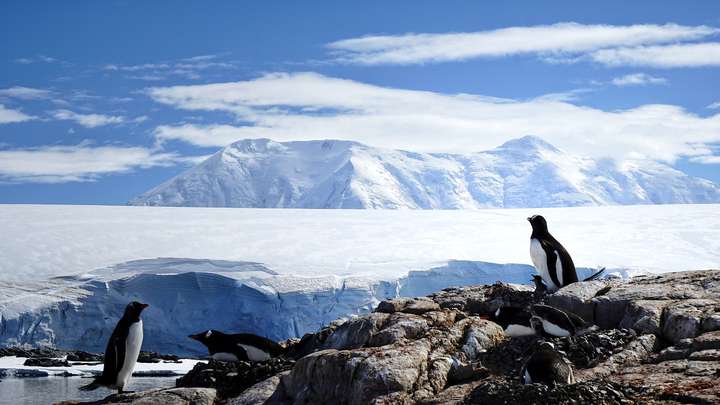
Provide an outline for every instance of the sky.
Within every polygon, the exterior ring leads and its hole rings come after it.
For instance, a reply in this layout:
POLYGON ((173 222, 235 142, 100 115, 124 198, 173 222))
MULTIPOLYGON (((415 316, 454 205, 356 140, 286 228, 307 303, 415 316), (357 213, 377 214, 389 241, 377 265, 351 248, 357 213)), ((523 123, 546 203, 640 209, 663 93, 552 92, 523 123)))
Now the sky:
POLYGON ((350 139, 375 146, 427 152, 463 153, 486 150, 523 135, 536 135, 571 153, 598 158, 659 160, 689 174, 720 182, 720 1, 608 1, 602 2, 548 1, 484 2, 470 1, 255 2, 85 1, 61 2, 25 0, 0 2, 0 203, 121 204, 189 168, 233 141, 248 138, 270 138, 275 140, 350 139))

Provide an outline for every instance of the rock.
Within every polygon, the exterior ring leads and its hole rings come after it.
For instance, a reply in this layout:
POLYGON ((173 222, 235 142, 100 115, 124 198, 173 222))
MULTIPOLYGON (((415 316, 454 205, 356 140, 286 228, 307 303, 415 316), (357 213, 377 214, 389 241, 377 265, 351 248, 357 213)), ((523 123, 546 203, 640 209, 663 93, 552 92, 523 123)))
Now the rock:
POLYGON ((504 331, 500 326, 492 322, 473 317, 461 320, 457 326, 465 329, 463 342, 460 351, 465 354, 468 360, 475 360, 479 354, 483 352, 488 348, 494 346, 504 339, 504 331))
POLYGON ((700 333, 701 313, 697 308, 690 304, 684 303, 680 303, 672 306, 666 309, 663 322, 662 333, 663 337, 672 343, 676 343, 681 340, 687 338, 692 338, 696 336, 700 333))
POLYGON ((83 351, 74 351, 67 354, 66 360, 76 362, 101 362, 104 360, 104 356, 101 354, 90 353, 83 351))
POLYGON ((594 323, 595 303, 591 301, 598 293, 609 286, 608 281, 600 280, 594 280, 596 281, 579 282, 571 284, 546 297, 546 302, 552 306, 569 311, 579 316, 588 322, 594 323))
POLYGON ((618 326, 622 328, 632 329, 641 334, 649 333, 652 334, 661 334, 661 327, 663 311, 666 307, 672 304, 672 301, 666 300, 638 300, 629 302, 626 308, 625 313, 618 326))
POLYGON ((67 360, 58 359, 52 358, 28 358, 24 363, 25 366, 40 367, 69 367, 70 365, 67 360))
POLYGON ((702 331, 705 332, 711 331, 720 330, 720 315, 710 314, 703 318, 701 326, 702 331))
POLYGON ((661 350, 653 359, 653 362, 657 363, 665 361, 685 359, 691 354, 691 350, 687 348, 680 348, 673 346, 661 350))
POLYGON ((351 320, 344 323, 335 329, 326 339, 322 345, 322 348, 344 349, 357 348, 364 346, 370 339, 375 334, 388 322, 390 316, 385 313, 372 313, 367 316, 351 320))
POLYGON ((236 397, 246 389, 258 383, 293 367, 295 361, 282 358, 274 358, 265 362, 252 363, 246 362, 221 362, 212 360, 208 363, 198 363, 190 372, 176 380, 176 387, 207 387, 216 389, 218 398, 227 398, 236 397))
POLYGON ((716 349, 711 349, 707 350, 703 350, 691 353, 687 358, 692 361, 720 361, 720 350, 716 349))
POLYGON ((141 351, 138 357, 138 363, 160 363, 161 361, 165 363, 180 363, 179 357, 174 355, 163 355, 156 352, 151 352, 141 351))
POLYGON ((217 399, 215 390, 210 388, 174 388, 170 389, 159 389, 122 394, 117 394, 111 395, 102 400, 86 402, 74 401, 67 401, 58 403, 57 405, 110 405, 119 404, 142 405, 214 405, 217 399))
POLYGON ((400 298, 391 300, 383 301, 380 303, 375 311, 382 313, 387 313, 391 314, 397 312, 403 312, 412 314, 421 315, 427 312, 440 310, 440 306, 436 302, 429 298, 422 297, 420 298, 400 298))
POLYGON ((720 349, 720 331, 715 331, 711 332, 705 333, 692 340, 692 346, 693 350, 720 349))
POLYGON ((577 404, 612 405, 625 403, 629 404, 634 403, 637 393, 632 388, 609 382, 584 382, 568 385, 563 385, 552 388, 540 384, 522 385, 517 381, 511 381, 500 379, 490 379, 478 385, 467 397, 463 404, 503 405, 508 404, 577 404))
POLYGON ((259 382, 253 385, 244 391, 237 397, 228 399, 224 404, 227 405, 261 405, 266 403, 275 393, 280 383, 281 376, 287 374, 287 372, 275 375, 265 380, 259 382))

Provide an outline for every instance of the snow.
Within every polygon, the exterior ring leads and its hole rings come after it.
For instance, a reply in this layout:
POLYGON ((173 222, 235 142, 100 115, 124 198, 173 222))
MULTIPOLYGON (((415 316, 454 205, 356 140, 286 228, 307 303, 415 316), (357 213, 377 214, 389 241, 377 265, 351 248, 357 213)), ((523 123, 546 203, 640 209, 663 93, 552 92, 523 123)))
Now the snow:
MULTIPOLYGON (((578 266, 638 269, 652 271, 672 271, 716 267, 720 262, 720 205, 673 205, 519 209, 410 211, 406 210, 330 210, 181 208, 100 206, 0 205, 0 275, 5 282, 46 279, 51 276, 85 274, 120 263, 141 259, 180 258, 223 260, 242 262, 242 269, 299 276, 361 276, 393 280, 413 270, 425 270, 455 260, 530 264, 529 249, 530 227, 525 218, 537 213, 546 215, 551 231, 567 248, 578 266)), ((215 272, 243 273, 237 269, 230 271, 219 262, 202 262, 215 272)), ((169 263, 165 268, 182 268, 169 263)))
POLYGON ((616 162, 590 159, 565 153, 537 137, 527 136, 506 143, 490 151, 462 154, 419 153, 371 147, 354 142, 328 140, 279 143, 266 139, 249 139, 233 143, 198 165, 132 200, 133 205, 219 207, 423 209, 455 209, 586 206, 632 204, 703 203, 720 202, 720 186, 707 180, 691 177, 665 164, 647 160, 616 162))
MULTIPOLYGON (((0 357, 0 370, 3 370, 7 376, 12 376, 16 374, 31 373, 38 375, 51 376, 66 376, 66 373, 79 376, 93 376, 101 373, 103 368, 102 363, 92 365, 80 364, 84 362, 69 362, 71 367, 49 367, 25 366, 24 363, 27 359, 22 357, 10 356, 0 357)), ((206 361, 191 359, 179 359, 180 363, 137 363, 134 369, 134 375, 144 374, 146 375, 155 374, 163 374, 184 375, 189 371, 198 363, 206 361)))
POLYGON ((309 333, 336 319, 366 313, 387 297, 424 295, 451 286, 487 284, 499 281, 528 284, 533 271, 529 255, 530 226, 525 218, 538 212, 548 219, 550 230, 570 251, 583 278, 600 265, 623 278, 641 271, 663 272, 717 267, 720 263, 720 205, 675 205, 445 211, 306 210, 75 206, 0 206, 0 222, 5 230, 0 237, 0 345, 53 345, 60 348, 103 351, 108 337, 128 301, 139 300, 151 304, 143 314, 145 329, 144 350, 183 354, 204 354, 204 348, 186 336, 210 328, 236 332, 254 332, 277 340, 309 333))

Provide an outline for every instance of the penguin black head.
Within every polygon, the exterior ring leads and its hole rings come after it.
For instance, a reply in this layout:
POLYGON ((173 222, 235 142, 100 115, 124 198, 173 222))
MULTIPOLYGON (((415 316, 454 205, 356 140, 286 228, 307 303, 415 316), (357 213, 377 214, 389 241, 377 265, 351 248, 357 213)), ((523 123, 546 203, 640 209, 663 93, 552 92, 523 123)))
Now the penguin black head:
POLYGON ((542 215, 534 215, 527 218, 531 225, 534 233, 547 233, 548 231, 547 223, 545 219, 542 215))
POLYGON ((149 306, 148 304, 141 303, 137 301, 133 301, 126 306, 123 316, 130 319, 139 319, 140 315, 143 310, 149 306))
POLYGON ((208 347, 214 343, 218 338, 225 334, 216 330, 211 329, 206 331, 195 334, 188 335, 188 337, 201 343, 208 347))

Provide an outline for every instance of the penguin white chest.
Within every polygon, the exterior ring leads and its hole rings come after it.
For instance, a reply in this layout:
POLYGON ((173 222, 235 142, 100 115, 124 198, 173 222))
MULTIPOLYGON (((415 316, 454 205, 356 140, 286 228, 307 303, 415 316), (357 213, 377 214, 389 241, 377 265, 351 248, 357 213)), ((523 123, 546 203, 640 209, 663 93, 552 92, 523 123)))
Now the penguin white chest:
POLYGON ((125 355, 122 368, 118 373, 117 380, 117 384, 118 388, 122 389, 127 386, 137 361, 143 341, 143 327, 142 320, 134 323, 129 327, 128 335, 125 342, 125 355))
POLYGON ((267 361, 272 357, 268 353, 260 349, 250 345, 238 344, 240 346, 244 349, 250 361, 267 361))
MULTIPOLYGON (((530 244, 530 255, 534 266, 545 284, 550 291, 556 291, 559 287, 553 281, 549 273, 547 262, 547 256, 539 240, 532 238, 530 244)), ((560 263, 559 256, 556 265, 558 272, 558 279, 562 284, 562 267, 557 267, 560 263)))

